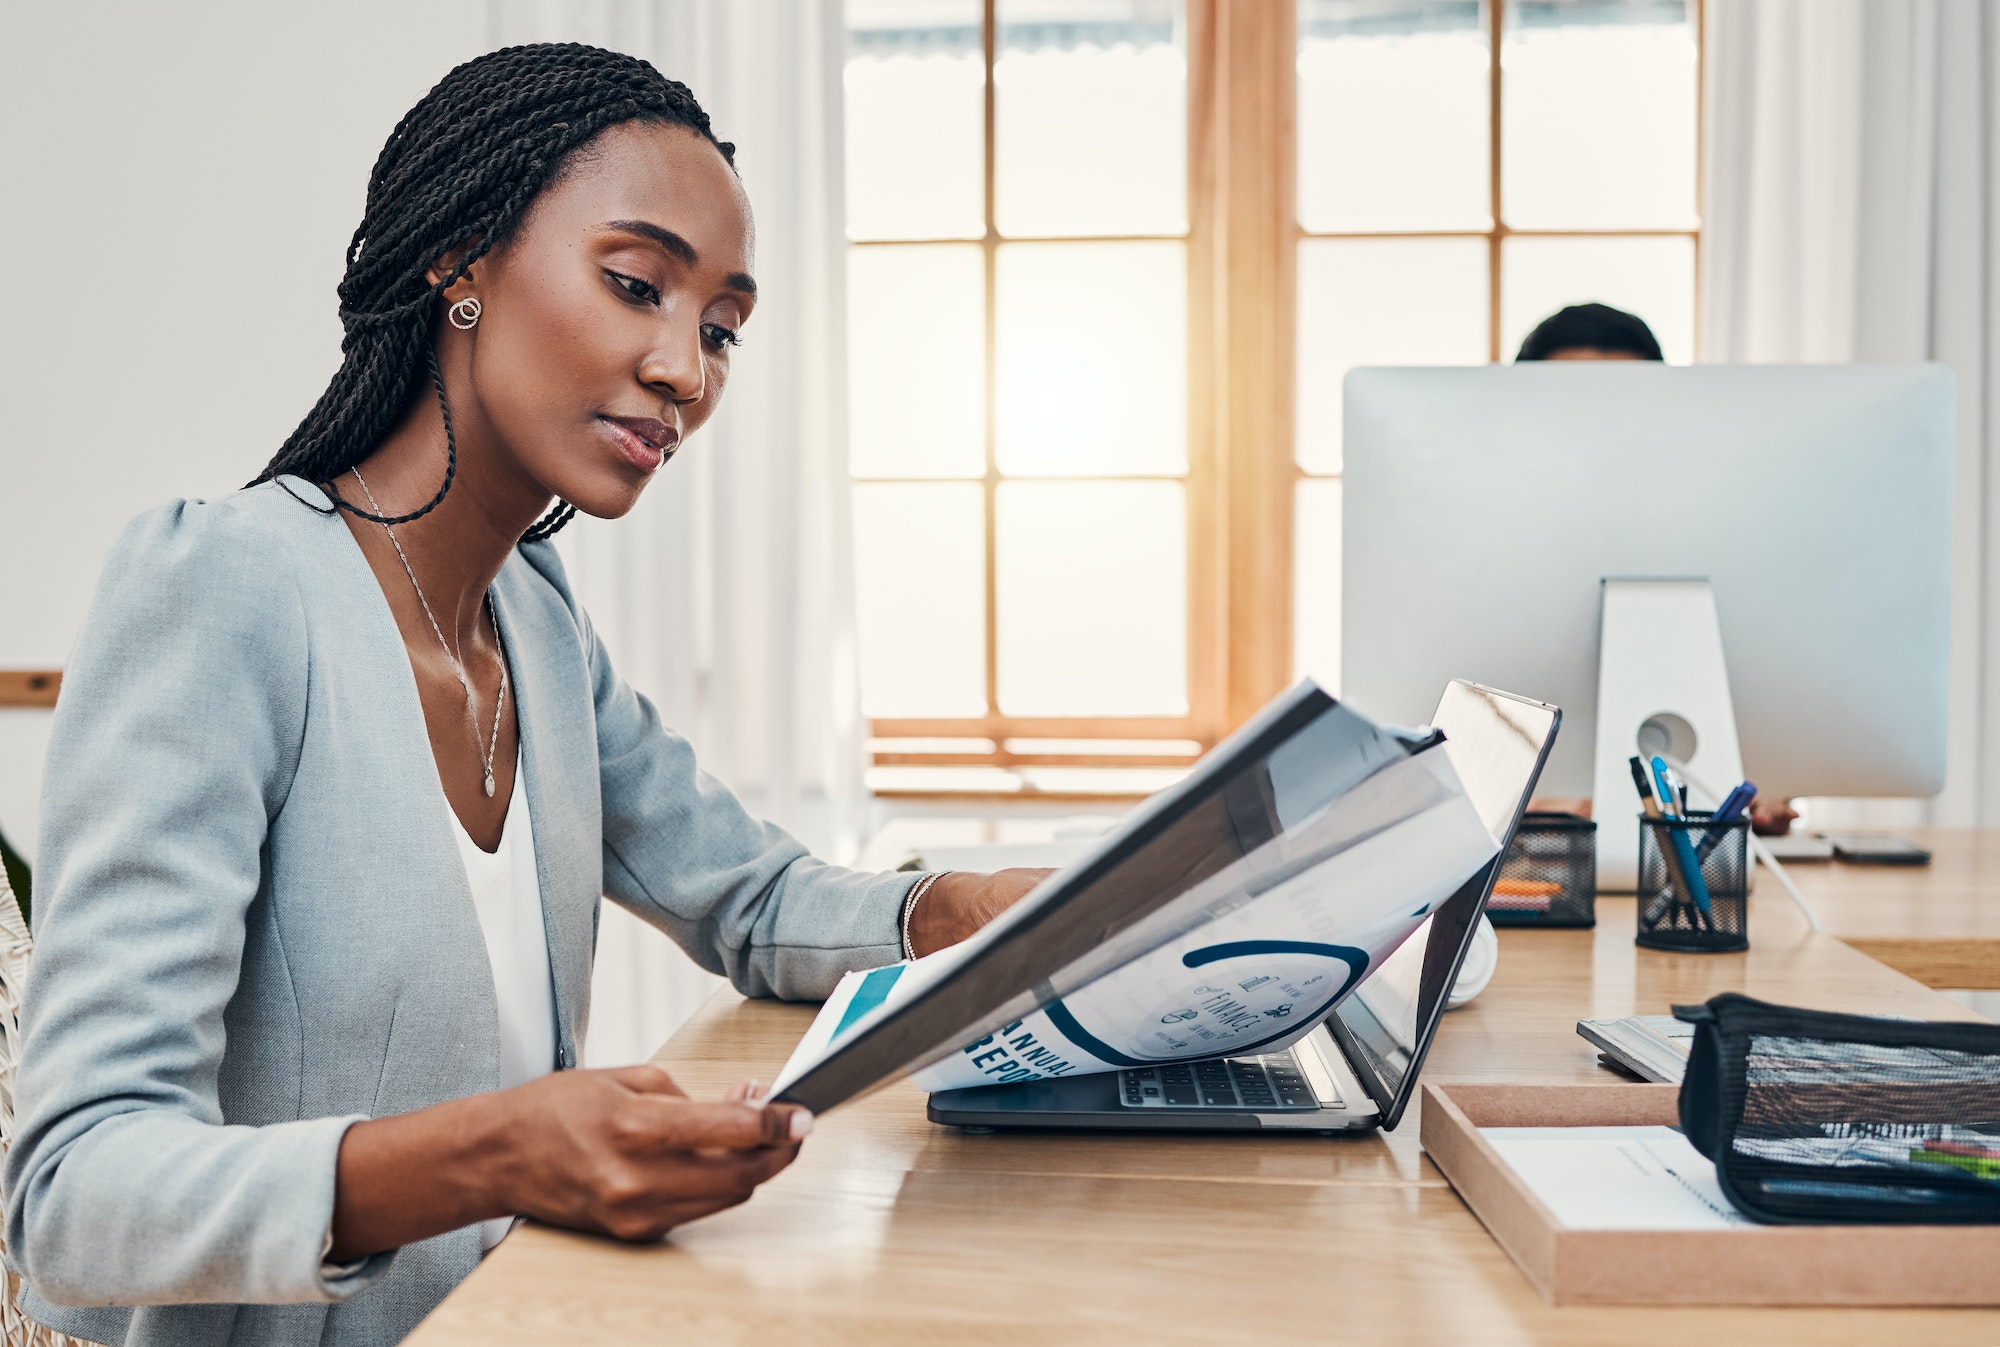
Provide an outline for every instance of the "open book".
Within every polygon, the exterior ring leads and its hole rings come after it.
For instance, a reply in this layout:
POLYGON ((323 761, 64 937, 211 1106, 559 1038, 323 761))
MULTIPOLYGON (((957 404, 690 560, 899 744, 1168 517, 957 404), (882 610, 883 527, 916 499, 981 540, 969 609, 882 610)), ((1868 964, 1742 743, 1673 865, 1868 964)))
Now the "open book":
POLYGON ((1024 1081, 1132 1066, 1276 1050, 1306 1035, 1497 851, 1493 835, 1469 801, 1438 734, 1386 729, 1306 683, 1208 758, 1182 786, 1153 799, 1086 858, 1060 873, 969 941, 919 960, 846 976, 782 1071, 775 1090, 812 1104, 842 1058, 861 1057, 870 1036, 904 1046, 877 1050, 872 1065, 843 1072, 849 1082, 903 1072, 927 1090, 1024 1081))

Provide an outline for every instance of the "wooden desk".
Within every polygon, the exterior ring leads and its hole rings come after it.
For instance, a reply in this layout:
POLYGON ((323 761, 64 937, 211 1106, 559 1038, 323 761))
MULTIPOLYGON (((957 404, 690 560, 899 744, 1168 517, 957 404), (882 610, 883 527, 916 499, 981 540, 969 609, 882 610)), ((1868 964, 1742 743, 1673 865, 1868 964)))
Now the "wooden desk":
MULTIPOLYGON (((1786 867, 1818 912, 1827 929, 1860 950, 1931 987, 2000 991, 2000 830, 1929 829, 1905 833, 1933 852, 1933 863, 1927 867, 1853 866, 1836 863, 1796 864, 1786 867)), ((1767 876, 1759 876, 1759 897, 1783 898, 1782 892, 1767 876)))
MULTIPOLYGON (((538 1227, 516 1231, 409 1340, 419 1347, 521 1343, 955 1343, 1246 1342, 1255 1331, 1376 1344, 1551 1344, 1686 1347, 1691 1343, 1990 1344, 2000 1341, 2000 1311, 1558 1308, 1546 1304, 1418 1150, 1415 1109, 1394 1134, 1341 1139, 963 1135, 925 1122, 922 1094, 902 1084, 825 1117, 797 1164, 742 1207, 684 1228, 667 1243, 642 1249, 538 1227)), ((1620 1089, 1572 1028, 1578 1017, 1653 1013, 1727 989, 1823 1007, 1966 1019, 1963 1008, 1828 936, 1812 936, 1784 896, 1768 889, 1752 903, 1752 950, 1739 955, 1685 957, 1634 948, 1632 900, 1604 900, 1596 931, 1506 931, 1497 978, 1475 1004, 1446 1018, 1426 1078, 1601 1083, 1620 1089)), ((807 1024, 812 1008, 744 1000, 724 990, 670 1041, 659 1057, 693 1093, 710 1096, 744 1074, 769 1079, 807 1024)))

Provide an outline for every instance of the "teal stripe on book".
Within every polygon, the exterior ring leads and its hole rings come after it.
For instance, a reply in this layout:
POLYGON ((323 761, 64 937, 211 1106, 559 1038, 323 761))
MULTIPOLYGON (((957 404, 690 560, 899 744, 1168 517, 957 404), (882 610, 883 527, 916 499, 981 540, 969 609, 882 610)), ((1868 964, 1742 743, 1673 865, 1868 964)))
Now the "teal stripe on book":
POLYGON ((867 974, 844 1011, 832 1035, 832 1040, 837 1040, 859 1019, 885 1001, 891 989, 904 970, 905 964, 895 964, 874 970, 867 974))

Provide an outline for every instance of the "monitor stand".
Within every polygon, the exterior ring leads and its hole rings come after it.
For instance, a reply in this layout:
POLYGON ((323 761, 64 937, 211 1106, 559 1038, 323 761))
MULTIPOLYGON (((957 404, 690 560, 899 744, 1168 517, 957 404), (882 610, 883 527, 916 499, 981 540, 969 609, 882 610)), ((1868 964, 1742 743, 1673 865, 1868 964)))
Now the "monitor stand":
MULTIPOLYGON (((1713 592, 1707 579, 1608 577, 1602 581, 1599 676, 1596 712, 1593 815, 1597 823, 1597 886, 1600 892, 1633 892, 1637 886, 1639 803, 1628 760, 1636 752, 1649 761, 1653 753, 1677 760, 1712 790, 1727 791, 1743 778, 1740 749, 1713 592)), ((1692 782, 1696 809, 1716 805, 1692 782)))

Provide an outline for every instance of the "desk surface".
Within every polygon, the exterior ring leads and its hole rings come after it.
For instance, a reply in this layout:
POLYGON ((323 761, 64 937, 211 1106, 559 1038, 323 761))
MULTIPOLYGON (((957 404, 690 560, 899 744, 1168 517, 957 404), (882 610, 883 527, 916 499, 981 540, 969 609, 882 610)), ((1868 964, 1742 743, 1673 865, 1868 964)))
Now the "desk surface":
MULTIPOLYGON (((1420 1152, 1415 1109, 1394 1134, 1339 1139, 964 1135, 925 1122, 921 1093, 901 1084, 825 1117, 796 1165, 742 1207, 682 1229, 667 1243, 639 1249, 535 1226, 516 1231, 410 1339, 418 1347, 517 1343, 933 1343, 1236 1342, 1270 1329, 1389 1345, 1475 1342, 1686 1347, 1690 1342, 1991 1344, 2000 1341, 2000 1311, 1553 1307, 1545 1303, 1420 1152)), ((1965 1009, 1829 936, 1814 936, 1774 885, 1753 901, 1751 950, 1726 956, 1673 955, 1634 948, 1632 900, 1604 899, 1595 931, 1504 931, 1498 975, 1477 1003, 1446 1017, 1426 1079, 1615 1083, 1572 1029, 1578 1017, 1655 1013, 1729 988, 1796 1004, 1942 1018, 1968 1018, 1965 1009)), ((745 1000, 723 990, 669 1042, 658 1058, 696 1095, 712 1095, 744 1074, 770 1079, 810 1019, 811 1008, 745 1000)), ((2000 836, 1941 862, 1926 884, 2000 888, 2000 836)), ((1809 881, 1824 907, 1865 917, 1896 873, 1867 872, 1839 882, 1809 881)))
MULTIPOLYGON (((1910 830, 1906 834, 1933 852, 1933 864, 1924 867, 1854 866, 1837 863, 1795 864, 1787 868, 1822 918, 1828 932, 1931 987, 2000 990, 2000 830, 1910 830)), ((1779 897, 1777 887, 1760 875, 1760 892, 1779 897)))

